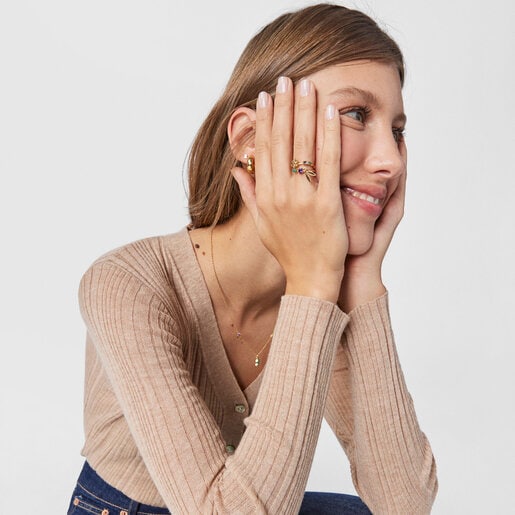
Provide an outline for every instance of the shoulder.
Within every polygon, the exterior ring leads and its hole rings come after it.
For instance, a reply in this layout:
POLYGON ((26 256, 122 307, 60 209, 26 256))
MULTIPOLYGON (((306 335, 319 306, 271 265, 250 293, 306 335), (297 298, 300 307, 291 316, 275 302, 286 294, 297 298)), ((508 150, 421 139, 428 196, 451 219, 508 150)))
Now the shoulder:
POLYGON ((137 240, 111 250, 98 257, 89 267, 83 275, 80 282, 80 291, 89 290, 93 288, 105 287, 108 282, 112 281, 114 276, 129 279, 140 284, 164 299, 169 298, 169 292, 173 285, 177 259, 186 253, 184 247, 190 245, 186 227, 178 232, 165 235, 153 236, 137 240))

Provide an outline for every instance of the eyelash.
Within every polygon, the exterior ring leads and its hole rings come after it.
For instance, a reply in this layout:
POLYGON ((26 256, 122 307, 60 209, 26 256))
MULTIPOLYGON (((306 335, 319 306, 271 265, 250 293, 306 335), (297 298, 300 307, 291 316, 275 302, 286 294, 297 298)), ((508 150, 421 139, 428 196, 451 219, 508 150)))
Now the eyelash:
POLYGON ((392 131, 394 138, 397 143, 399 143, 403 141, 405 137, 405 129, 401 128, 393 128, 392 131))
MULTIPOLYGON (((361 113, 363 119, 362 121, 356 120, 358 123, 365 123, 367 119, 371 112, 370 108, 366 106, 355 106, 348 108, 342 109, 339 111, 341 116, 344 116, 352 112, 357 112, 361 113)), ((400 127, 395 127, 391 129, 396 143, 399 143, 404 140, 405 136, 405 129, 400 127)))
POLYGON ((340 110, 340 115, 346 115, 349 113, 353 112, 357 112, 361 113, 363 117, 363 121, 359 122, 359 120, 354 120, 360 123, 364 123, 370 114, 371 113, 371 109, 369 107, 365 106, 352 106, 354 107, 347 108, 340 110))

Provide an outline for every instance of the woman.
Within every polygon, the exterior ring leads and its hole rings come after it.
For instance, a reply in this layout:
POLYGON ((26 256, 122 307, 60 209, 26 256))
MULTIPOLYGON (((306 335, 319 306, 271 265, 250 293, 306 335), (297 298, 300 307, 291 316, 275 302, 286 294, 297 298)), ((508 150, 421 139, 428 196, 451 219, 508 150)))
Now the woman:
POLYGON ((88 329, 85 407, 86 442, 82 454, 88 459, 71 500, 70 513, 298 513, 429 513, 438 486, 431 449, 418 424, 397 357, 389 320, 386 291, 381 280, 381 263, 403 211, 406 176, 405 117, 402 104, 403 60, 397 45, 362 13, 323 3, 277 18, 249 42, 222 96, 202 126, 192 148, 189 165, 191 226, 180 233, 137 241, 100 257, 84 275, 80 289, 81 309, 88 329), (349 457, 354 484, 362 499, 343 495, 304 494, 323 415, 327 419, 349 457))

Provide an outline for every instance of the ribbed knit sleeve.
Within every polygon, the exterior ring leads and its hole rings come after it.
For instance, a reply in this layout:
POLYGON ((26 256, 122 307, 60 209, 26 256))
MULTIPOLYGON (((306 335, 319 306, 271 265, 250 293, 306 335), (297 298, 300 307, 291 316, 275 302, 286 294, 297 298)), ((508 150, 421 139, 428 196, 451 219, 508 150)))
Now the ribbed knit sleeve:
POLYGON ((83 277, 79 292, 81 311, 91 339, 147 469, 165 503, 173 514, 242 513, 296 513, 300 505, 316 444, 333 364, 334 354, 348 318, 333 304, 312 298, 283 296, 263 381, 252 414, 246 419, 247 429, 234 454, 229 455, 217 424, 192 380, 185 364, 182 343, 177 335, 176 324, 165 301, 149 285, 123 268, 105 260, 94 264, 83 277))
POLYGON ((386 514, 413 515, 430 513, 437 489, 436 467, 430 446, 418 423, 412 399, 407 389, 394 342, 387 302, 388 298, 386 294, 381 297, 357 308, 350 313, 350 320, 336 354, 334 370, 326 407, 326 418, 345 449, 350 461, 353 480, 358 493, 374 514, 386 514))

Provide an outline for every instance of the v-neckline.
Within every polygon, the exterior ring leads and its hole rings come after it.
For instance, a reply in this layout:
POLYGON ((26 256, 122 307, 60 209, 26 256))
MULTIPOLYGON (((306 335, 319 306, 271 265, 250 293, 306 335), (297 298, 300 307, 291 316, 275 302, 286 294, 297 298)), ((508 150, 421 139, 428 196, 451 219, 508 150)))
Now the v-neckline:
POLYGON ((257 394, 264 371, 264 367, 260 372, 245 388, 241 388, 230 364, 220 331, 207 285, 194 249, 194 244, 191 239, 188 228, 184 228, 179 234, 181 238, 181 245, 172 245, 171 253, 179 258, 174 260, 189 298, 193 297, 195 301, 191 306, 196 316, 197 331, 200 339, 200 344, 207 368, 214 387, 221 398, 226 398, 229 394, 237 404, 244 399, 251 404, 257 394))

